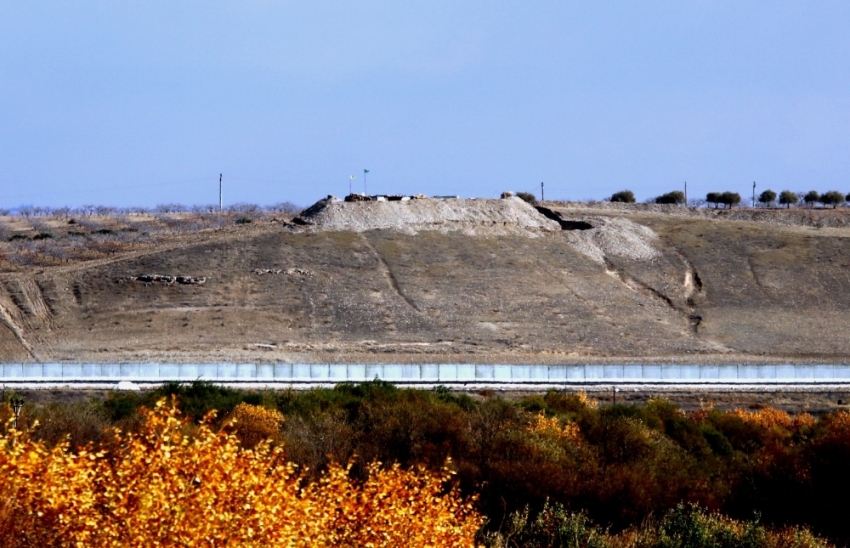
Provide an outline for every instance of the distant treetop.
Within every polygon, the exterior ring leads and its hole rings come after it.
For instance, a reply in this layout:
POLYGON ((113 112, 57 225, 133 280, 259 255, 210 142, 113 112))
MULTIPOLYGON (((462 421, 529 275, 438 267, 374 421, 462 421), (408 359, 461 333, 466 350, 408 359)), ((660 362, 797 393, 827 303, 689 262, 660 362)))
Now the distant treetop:
POLYGON ((655 203, 660 204, 686 204, 686 199, 683 191, 673 191, 667 193, 660 196, 655 199, 655 203))
POLYGON ((629 190, 623 190, 613 194, 610 199, 611 202, 629 203, 633 203, 636 201, 633 192, 629 190))
POLYGON ((799 201, 799 197, 796 193, 789 190, 784 190, 780 193, 779 200, 779 205, 785 205, 787 209, 792 205, 796 205, 799 201))
POLYGON ((830 205, 834 208, 841 204, 845 202, 845 197, 843 193, 833 190, 825 193, 820 196, 820 202, 826 206, 830 206, 830 205))
POLYGON ((759 195, 758 199, 759 203, 760 203, 766 206, 771 205, 776 201, 777 195, 773 190, 768 189, 764 191, 759 195))

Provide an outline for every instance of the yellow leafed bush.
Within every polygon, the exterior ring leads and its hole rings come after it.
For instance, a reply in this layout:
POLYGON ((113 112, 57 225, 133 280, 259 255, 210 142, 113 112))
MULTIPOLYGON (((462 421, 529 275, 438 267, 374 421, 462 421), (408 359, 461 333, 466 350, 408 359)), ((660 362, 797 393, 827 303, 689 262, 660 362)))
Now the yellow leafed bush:
POLYGON ((229 415, 227 423, 236 433, 243 445, 253 447, 263 440, 277 436, 284 421, 283 415, 277 410, 249 404, 243 402, 237 405, 229 415))
POLYGON ((448 471, 439 474, 373 465, 365 482, 353 482, 344 468, 333 465, 321 480, 307 485, 293 465, 285 461, 282 449, 261 441, 254 449, 244 449, 234 433, 212 431, 207 420, 191 433, 173 405, 162 401, 146 414, 139 433, 116 433, 100 446, 72 452, 66 442, 51 449, 15 431, 0 439, 4 447, 0 452, 0 534, 3 546, 83 546, 90 547, 159 546, 320 547, 343 546, 417 546, 452 547, 470 546, 482 520, 468 502, 462 501, 455 492, 445 492, 448 471))
POLYGON ((571 422, 562 426, 558 418, 556 417, 547 418, 543 412, 535 416, 528 428, 532 432, 540 434, 549 435, 574 441, 580 441, 580 430, 578 424, 571 422))

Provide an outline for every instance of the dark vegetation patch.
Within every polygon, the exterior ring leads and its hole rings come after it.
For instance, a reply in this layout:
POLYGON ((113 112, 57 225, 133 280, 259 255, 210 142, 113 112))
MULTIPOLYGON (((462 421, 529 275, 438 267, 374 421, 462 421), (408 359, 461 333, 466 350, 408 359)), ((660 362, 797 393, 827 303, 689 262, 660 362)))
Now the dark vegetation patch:
POLYGON ((517 197, 530 204, 535 204, 537 201, 536 197, 534 194, 527 192, 523 192, 521 191, 516 193, 517 197))
POLYGON ((731 522, 714 515, 715 511, 739 520, 734 543, 717 544, 713 541, 698 546, 768 546, 763 543, 745 544, 745 532, 802 525, 841 544, 850 541, 845 523, 850 507, 850 466, 850 414, 839 410, 816 419, 806 414, 792 415, 772 408, 726 411, 708 407, 686 413, 669 400, 651 399, 641 404, 601 405, 581 394, 554 391, 509 402, 490 393, 474 397, 441 387, 431 391, 398 388, 388 383, 376 381, 301 392, 243 391, 203 383, 169 383, 148 392, 111 392, 107 397, 83 402, 25 406, 20 420, 38 436, 54 444, 68 435, 75 446, 102 439, 105 426, 133 429, 139 424, 139 406, 149 407, 162 398, 175 398, 189 422, 196 422, 213 410, 219 411, 214 421, 219 426, 240 402, 279 410, 286 418, 274 442, 283 444, 290 459, 317 475, 331 460, 352 463, 351 474, 363 474, 365 464, 374 461, 438 469, 449 459, 464 492, 479 495, 478 505, 489 521, 489 535, 514 535, 516 546, 611 546, 606 532, 616 533, 657 519, 652 546, 697 546, 682 540, 676 531, 702 531, 711 538, 731 522), (578 544, 556 544, 539 541, 568 532, 584 535, 578 544))

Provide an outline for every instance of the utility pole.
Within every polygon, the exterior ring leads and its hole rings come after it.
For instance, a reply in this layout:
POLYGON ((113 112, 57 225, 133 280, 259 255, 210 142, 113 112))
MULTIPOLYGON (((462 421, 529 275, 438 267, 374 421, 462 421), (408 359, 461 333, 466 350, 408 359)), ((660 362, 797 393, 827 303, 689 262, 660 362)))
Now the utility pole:
POLYGON ((688 203, 687 192, 687 183, 685 180, 684 185, 684 191, 685 201, 685 205, 686 207, 688 203))
POLYGON ((222 175, 220 172, 219 191, 219 211, 221 212, 223 209, 222 188, 222 175))
POLYGON ((754 180, 753 184, 752 203, 752 207, 755 208, 755 195, 756 187, 756 183, 754 180))
POLYGON ((545 201, 544 192, 544 182, 541 182, 541 202, 545 201))
POLYGON ((12 397, 10 400, 10 404, 12 407, 14 415, 14 429, 18 431, 18 424, 19 414, 25 402, 22 398, 12 397))
POLYGON ((364 174, 364 194, 368 194, 367 187, 367 175, 369 172, 368 168, 363 170, 364 174))

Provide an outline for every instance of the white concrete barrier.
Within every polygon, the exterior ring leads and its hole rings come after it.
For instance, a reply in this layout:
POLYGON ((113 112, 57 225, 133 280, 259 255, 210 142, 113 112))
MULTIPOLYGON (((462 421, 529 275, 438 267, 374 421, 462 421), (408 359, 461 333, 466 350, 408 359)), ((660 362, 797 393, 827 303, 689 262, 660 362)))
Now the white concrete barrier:
POLYGON ((605 365, 516 365, 494 364, 269 364, 188 364, 148 363, 136 364, 8 363, 0 365, 0 381, 19 382, 149 381, 154 382, 204 380, 208 381, 320 383, 361 382, 376 379, 402 383, 502 383, 509 384, 606 383, 724 383, 850 383, 850 364, 796 365, 783 364, 767 365, 667 365, 645 364, 605 365))

